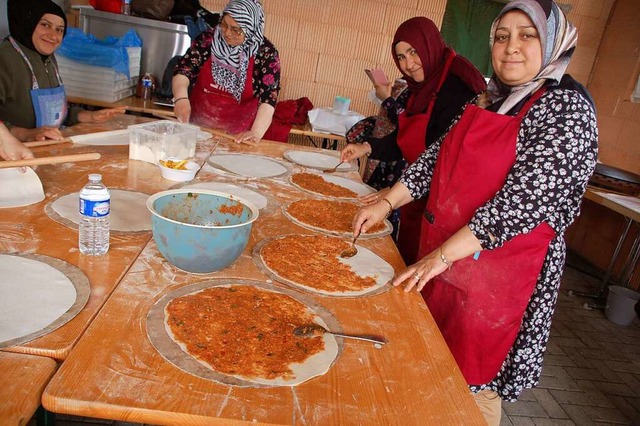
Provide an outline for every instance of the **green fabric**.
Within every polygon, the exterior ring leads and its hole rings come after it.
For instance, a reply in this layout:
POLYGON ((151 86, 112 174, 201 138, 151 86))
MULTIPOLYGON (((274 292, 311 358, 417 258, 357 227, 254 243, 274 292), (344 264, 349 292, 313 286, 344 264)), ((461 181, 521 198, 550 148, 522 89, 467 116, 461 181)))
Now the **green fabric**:
MULTIPOLYGON (((0 44, 0 120, 5 121, 8 127, 35 128, 36 121, 30 95, 30 91, 32 86, 31 73, 23 58, 14 48, 9 41, 6 40, 0 44)), ((58 87, 53 54, 43 62, 39 53, 19 45, 31 63, 40 89, 58 87)), ((71 107, 65 124, 72 125, 78 123, 77 116, 80 109, 71 107)))
POLYGON ((442 24, 441 33, 446 43, 458 53, 470 61, 487 77, 491 76, 493 72, 490 57, 489 39, 491 24, 504 6, 504 2, 489 0, 448 0, 442 24))

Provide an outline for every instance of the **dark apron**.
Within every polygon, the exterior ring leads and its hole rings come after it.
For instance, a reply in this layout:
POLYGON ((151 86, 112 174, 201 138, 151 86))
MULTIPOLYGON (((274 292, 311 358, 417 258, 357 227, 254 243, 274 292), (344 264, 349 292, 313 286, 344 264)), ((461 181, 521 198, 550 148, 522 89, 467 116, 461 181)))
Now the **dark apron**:
MULTIPOLYGON (((446 79, 451 64, 456 55, 453 50, 447 59, 438 85, 430 101, 425 113, 408 116, 406 111, 398 116, 398 131, 397 142, 404 159, 410 164, 414 163, 425 150, 425 144, 427 129, 431 114, 436 101, 438 92, 446 79)), ((418 259, 419 239, 415 237, 420 234, 423 213, 427 202, 426 197, 407 204, 400 208, 400 226, 397 241, 398 249, 406 264, 414 264, 418 259)))
MULTIPOLYGON (((533 292, 551 241, 556 232, 546 223, 542 223, 529 233, 518 235, 497 249, 481 251, 477 260, 472 256, 459 260, 448 270, 436 277, 423 289, 422 294, 468 384, 477 385, 488 383, 496 376, 515 341, 525 311, 533 292)), ((537 91, 516 116, 502 115, 471 105, 466 108, 460 120, 443 141, 436 165, 423 223, 419 256, 425 256, 440 246, 452 235, 467 224, 477 209, 493 197, 503 186, 506 178, 515 161, 517 136, 522 119, 531 106, 543 93, 545 89, 537 91)))
POLYGON ((30 95, 36 120, 36 128, 45 126, 60 127, 64 121, 66 117, 68 109, 64 88, 57 67, 54 63, 54 67, 59 86, 54 88, 40 89, 32 66, 28 59, 15 40, 10 36, 8 39, 16 50, 21 55, 31 72, 32 80, 32 87, 30 91, 30 95))
POLYGON ((258 100, 253 94, 252 81, 254 58, 250 59, 247 71, 246 83, 239 102, 229 93, 220 89, 214 80, 211 71, 211 56, 203 65, 190 95, 192 112, 191 117, 191 122, 198 125, 220 129, 232 134, 250 130, 256 116, 258 107, 258 100))

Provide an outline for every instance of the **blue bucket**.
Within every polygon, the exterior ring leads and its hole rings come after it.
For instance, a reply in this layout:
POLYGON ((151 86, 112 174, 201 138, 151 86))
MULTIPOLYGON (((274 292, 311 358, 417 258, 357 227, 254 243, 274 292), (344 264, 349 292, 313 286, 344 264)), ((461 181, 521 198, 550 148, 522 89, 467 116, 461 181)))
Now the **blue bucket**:
POLYGON ((157 193, 148 198, 147 206, 151 213, 153 237, 160 252, 166 260, 178 268, 191 273, 209 273, 225 268, 235 261, 244 250, 248 242, 253 222, 258 218, 258 209, 250 202, 227 193, 200 189, 176 189, 157 193))

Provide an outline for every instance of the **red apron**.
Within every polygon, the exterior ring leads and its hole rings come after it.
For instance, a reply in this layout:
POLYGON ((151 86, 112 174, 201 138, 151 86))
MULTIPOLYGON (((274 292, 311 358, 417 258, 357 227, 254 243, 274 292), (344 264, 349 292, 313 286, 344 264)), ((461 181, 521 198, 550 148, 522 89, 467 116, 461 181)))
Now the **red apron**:
MULTIPOLYGON (((451 64, 456 55, 453 50, 447 59, 439 82, 425 113, 408 116, 406 111, 398 116, 398 131, 397 142, 404 159, 411 165, 425 150, 425 142, 428 123, 439 91, 447 76, 451 64)), ((415 237, 420 234, 422 217, 426 204, 426 197, 407 204, 400 209, 400 224, 397 241, 399 251, 407 265, 415 263, 417 259, 419 244, 419 239, 415 237)), ((410 98, 409 103, 414 99, 410 98)))
MULTIPOLYGON (((472 385, 486 384, 495 378, 515 341, 526 308, 533 292, 552 238, 556 235, 547 223, 542 223, 529 233, 518 235, 499 248, 482 251, 476 261, 472 255, 458 261, 451 268, 432 280, 423 290, 422 294, 434 318, 468 383, 472 385)), ((515 162, 517 136, 523 116, 545 90, 540 90, 533 95, 517 116, 500 115, 474 106, 467 106, 458 124, 449 133, 443 142, 435 168, 421 233, 420 258, 432 252, 457 231, 467 224, 477 208, 493 197, 502 188, 506 177, 515 162)))
POLYGON ((253 96, 252 78, 254 63, 254 58, 250 59, 247 71, 246 83, 239 102, 228 92, 220 89, 214 80, 211 71, 211 56, 203 65, 190 94, 191 102, 191 122, 198 125, 225 130, 229 133, 234 134, 249 130, 255 119, 258 107, 258 99, 253 96))

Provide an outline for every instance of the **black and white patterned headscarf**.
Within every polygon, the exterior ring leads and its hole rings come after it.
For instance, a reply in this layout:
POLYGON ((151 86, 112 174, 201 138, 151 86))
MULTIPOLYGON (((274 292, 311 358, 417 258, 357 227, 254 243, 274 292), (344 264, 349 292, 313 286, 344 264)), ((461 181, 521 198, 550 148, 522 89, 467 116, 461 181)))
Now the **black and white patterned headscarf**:
POLYGON ((488 85, 489 98, 492 103, 502 98, 507 98, 499 108, 498 113, 504 114, 523 99, 543 86, 548 79, 559 83, 568 66, 577 42, 577 30, 569 21, 554 1, 550 0, 513 0, 506 5, 493 23, 491 30, 490 44, 493 48, 495 32, 502 16, 509 11, 516 9, 521 10, 529 16, 537 30, 539 35, 542 49, 543 63, 540 71, 531 81, 518 86, 506 86, 494 75, 488 85))
POLYGON ((226 42, 221 32, 220 25, 216 28, 211 48, 212 56, 212 73, 214 81, 223 89, 231 94, 239 102, 245 86, 249 61, 251 57, 255 56, 264 39, 264 11, 258 0, 231 0, 224 9, 221 16, 228 15, 233 18, 244 32, 245 40, 241 45, 231 46, 226 42))

